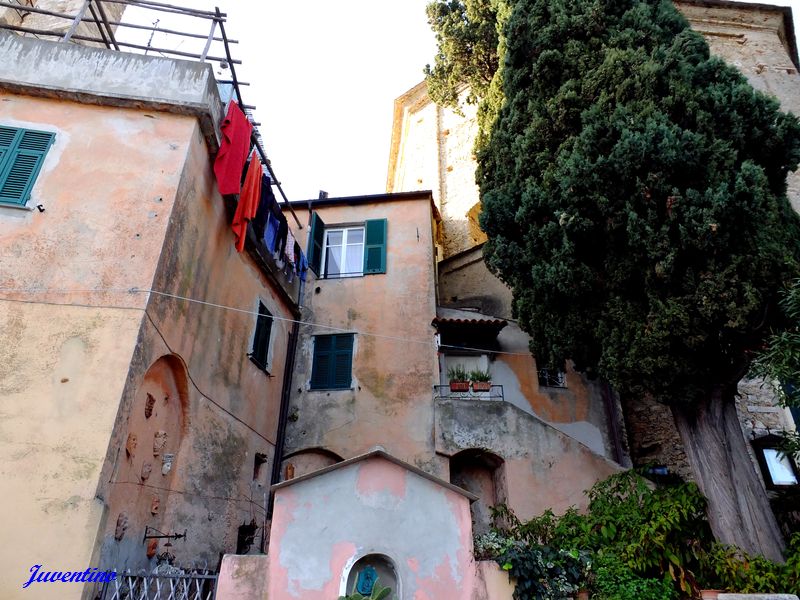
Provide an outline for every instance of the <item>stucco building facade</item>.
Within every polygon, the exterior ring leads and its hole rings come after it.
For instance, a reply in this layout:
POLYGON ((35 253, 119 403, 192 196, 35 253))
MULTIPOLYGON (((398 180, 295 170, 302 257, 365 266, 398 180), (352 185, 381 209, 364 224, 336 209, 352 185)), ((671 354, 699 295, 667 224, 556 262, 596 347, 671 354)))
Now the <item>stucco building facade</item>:
MULTIPOLYGON (((224 109, 210 65, 45 41, 0 31, 0 127, 7 150, 24 157, 29 140, 50 140, 32 156, 39 161, 26 197, 10 198, 15 181, 7 178, 0 207, 0 289, 2 430, 0 452, 4 480, 2 538, 11 541, 2 552, 0 597, 31 597, 22 587, 32 565, 44 565, 44 570, 82 571, 88 566, 139 570, 174 556, 180 565, 205 564, 215 569, 222 553, 237 551, 242 526, 252 532, 250 545, 262 547, 285 372, 289 372, 291 320, 297 315, 299 280, 290 281, 269 257, 260 255, 252 238, 242 254, 236 252, 225 202, 218 192, 212 169, 224 109), (251 361, 259 327, 266 365, 251 361)), ((37 584, 36 597, 69 598, 91 593, 90 586, 37 584)))

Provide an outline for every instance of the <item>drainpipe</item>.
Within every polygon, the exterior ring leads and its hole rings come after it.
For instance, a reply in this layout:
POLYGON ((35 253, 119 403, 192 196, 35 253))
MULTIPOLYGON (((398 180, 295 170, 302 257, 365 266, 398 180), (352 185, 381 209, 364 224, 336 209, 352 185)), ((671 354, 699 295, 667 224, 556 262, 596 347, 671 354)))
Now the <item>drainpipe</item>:
MULTIPOLYGON (((289 403, 292 386, 292 377, 294 370, 296 349, 299 332, 299 323, 294 321, 287 346, 287 356, 284 369, 277 435, 270 483, 270 488, 280 482, 281 464, 283 460, 285 435, 288 418, 289 403)), ((270 489, 267 507, 267 519, 271 519, 274 505, 274 492, 270 489)))

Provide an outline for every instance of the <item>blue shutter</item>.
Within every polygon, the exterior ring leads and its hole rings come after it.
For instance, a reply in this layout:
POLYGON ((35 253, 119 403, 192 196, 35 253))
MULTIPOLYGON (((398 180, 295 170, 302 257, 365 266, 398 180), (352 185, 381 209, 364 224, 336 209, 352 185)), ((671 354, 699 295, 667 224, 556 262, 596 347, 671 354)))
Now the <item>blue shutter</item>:
POLYGON ((386 273, 386 252, 387 230, 387 219, 378 219, 376 220, 366 220, 365 226, 364 264, 363 269, 364 274, 386 273))
POLYGON ((315 336, 314 343, 311 383, 311 389, 326 389, 330 387, 330 374, 332 366, 333 356, 332 348, 333 346, 333 336, 315 336))
POLYGON ((310 385, 311 389, 350 389, 352 381, 352 358, 354 334, 337 334, 329 335, 315 336, 314 341, 312 372, 310 385))
POLYGON ((312 215, 311 227, 309 235, 308 250, 308 256, 309 268, 319 277, 321 273, 321 264, 323 252, 325 229, 325 224, 315 211, 312 215))
POLYGON ((346 389, 351 387, 352 371, 353 334, 342 334, 334 336, 334 357, 331 383, 331 387, 339 389, 346 389))
POLYGON ((25 205, 29 198, 32 188, 48 150, 53 141, 55 133, 0 127, 0 187, 0 203, 7 203, 21 205, 25 205))
POLYGON ((273 318, 264 304, 259 302, 258 314, 252 350, 250 356, 257 365, 263 369, 266 369, 269 356, 269 346, 273 322, 273 318))

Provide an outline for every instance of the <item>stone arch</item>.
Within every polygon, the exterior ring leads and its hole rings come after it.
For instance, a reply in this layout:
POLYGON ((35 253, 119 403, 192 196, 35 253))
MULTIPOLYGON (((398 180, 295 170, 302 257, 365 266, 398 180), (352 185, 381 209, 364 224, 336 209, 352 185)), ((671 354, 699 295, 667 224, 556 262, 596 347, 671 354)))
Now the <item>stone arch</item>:
POLYGON ((344 460, 341 456, 332 451, 322 447, 313 447, 300 450, 290 453, 284 457, 282 468, 282 479, 287 480, 313 472, 344 460))
POLYGON ((506 499, 506 490, 504 460, 499 456, 487 450, 481 449, 465 449, 450 457, 450 482, 478 496, 478 500, 471 504, 471 510, 473 525, 473 532, 477 534, 487 532, 491 525, 490 507, 503 503, 506 499))
MULTIPOLYGON (((392 591, 389 597, 402 598, 402 587, 395 561, 386 554, 378 553, 369 553, 352 562, 351 566, 343 572, 340 594, 344 595, 351 594, 358 581, 359 576, 362 571, 372 571, 381 587, 389 587, 392 591)), ((369 595, 370 589, 363 595, 369 595)))
POLYGON ((164 522, 164 512, 171 489, 175 488, 175 474, 180 461, 179 452, 184 434, 188 427, 189 381, 185 365, 179 356, 171 354, 161 356, 150 365, 136 388, 125 428, 122 433, 120 449, 108 503, 110 517, 106 540, 116 546, 114 554, 119 562, 139 563, 159 553, 159 540, 153 540, 147 545, 142 545, 142 533, 147 525, 162 530, 169 527, 164 522))

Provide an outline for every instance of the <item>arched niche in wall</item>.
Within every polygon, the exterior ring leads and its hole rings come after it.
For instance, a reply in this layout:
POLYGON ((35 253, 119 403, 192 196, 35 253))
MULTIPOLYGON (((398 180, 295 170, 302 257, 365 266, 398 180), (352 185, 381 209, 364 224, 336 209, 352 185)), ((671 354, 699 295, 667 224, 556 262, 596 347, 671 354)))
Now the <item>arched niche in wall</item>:
POLYGON ((489 531, 491 524, 491 516, 489 507, 505 502, 506 492, 504 462, 502 458, 486 450, 476 449, 466 449, 450 457, 450 482, 478 496, 478 500, 471 504, 471 509, 474 533, 484 533, 489 531))
POLYGON ((188 378, 183 361, 177 355, 164 355, 151 364, 135 392, 125 431, 122 436, 115 473, 109 498, 110 529, 114 529, 114 539, 121 541, 129 536, 150 559, 159 551, 158 540, 153 540, 146 546, 141 543, 145 526, 161 529, 169 525, 164 525, 162 515, 170 489, 174 488, 175 472, 180 459, 178 453, 183 435, 186 429, 189 397, 188 390, 188 378))
POLYGON ((389 598, 401 598, 401 585, 394 562, 391 558, 383 554, 368 554, 360 558, 355 562, 347 573, 344 589, 339 590, 342 595, 352 594, 354 590, 368 597, 372 591, 372 587, 376 582, 382 587, 388 587, 392 590, 389 598))
POLYGON ((282 480, 292 479, 318 470, 343 461, 343 458, 337 454, 327 449, 319 447, 314 447, 301 450, 290 453, 284 458, 282 472, 282 480))

